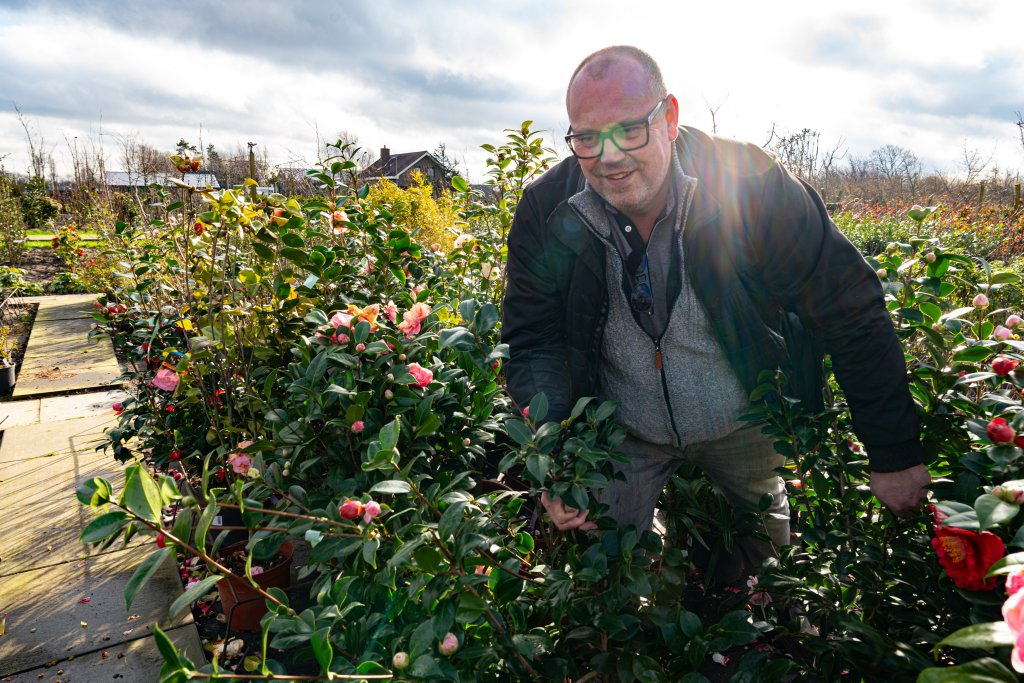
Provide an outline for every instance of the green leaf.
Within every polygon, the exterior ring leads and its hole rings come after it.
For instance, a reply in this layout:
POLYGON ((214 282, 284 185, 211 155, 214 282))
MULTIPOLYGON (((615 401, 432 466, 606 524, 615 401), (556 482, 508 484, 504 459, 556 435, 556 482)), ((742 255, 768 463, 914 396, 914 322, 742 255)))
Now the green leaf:
POLYGON ((254 242, 250 245, 254 251, 261 260, 268 261, 274 261, 276 258, 274 251, 268 246, 258 242, 254 242))
POLYGON ((408 493, 412 490, 408 482, 401 480, 386 480, 377 483, 370 488, 371 493, 401 494, 408 493))
POLYGON ((595 398, 591 397, 583 397, 578 400, 570 413, 569 420, 572 421, 576 420, 582 414, 586 407, 595 398))
POLYGON ((158 649, 166 662, 178 668, 182 668, 182 663, 175 647, 166 634, 162 631, 158 625, 154 625, 153 633, 158 649))
POLYGON ((173 601, 169 608, 169 618, 173 620, 185 609, 192 603, 205 595, 222 577, 218 575, 211 575, 203 579, 198 583, 184 592, 173 601))
POLYGON ((512 639, 517 651, 521 654, 529 661, 541 656, 550 650, 552 645, 551 640, 546 636, 535 634, 514 634, 512 639))
POLYGON ((200 516, 197 526, 195 536, 195 541, 199 550, 204 553, 206 552, 206 540, 208 532, 217 511, 216 501, 211 499, 210 503, 200 516))
POLYGON ((1019 513, 1019 506, 1006 502, 991 494, 983 494, 975 500, 975 509, 978 515, 979 527, 981 531, 1003 524, 1013 519, 1019 513))
POLYGON ((452 187, 459 192, 468 192, 469 186, 465 179, 460 176, 455 175, 452 179, 452 187))
POLYGON ((549 407, 549 403, 545 393, 542 392, 535 395, 530 404, 529 409, 529 419, 535 424, 539 424, 543 423, 544 419, 547 415, 549 407))
POLYGON ((98 477, 94 477, 83 481, 76 491, 76 495, 80 503, 91 507, 95 507, 109 503, 112 492, 112 488, 109 482, 102 478, 98 477))
POLYGON ((159 569, 162 563, 171 555, 172 549, 165 547, 147 557, 137 568, 128 582, 124 590, 124 596, 126 604, 126 610, 130 610, 133 602, 138 592, 141 588, 159 569))
POLYGON ((989 281, 990 285, 1003 284, 1007 284, 1019 282, 1021 278, 1019 274, 1009 271, 1003 271, 1001 272, 993 273, 989 281))
POLYGON ((455 620, 461 624, 471 624, 477 621, 482 615, 486 605, 480 597, 469 591, 465 591, 460 595, 455 615, 455 620))
POLYGON ((989 658, 982 658, 962 665, 942 668, 934 667, 922 670, 915 683, 1017 683, 1018 679, 1015 674, 995 659, 989 658))
POLYGON ((963 349, 955 353, 952 360, 958 362, 978 362, 986 359, 993 355, 993 349, 983 346, 972 346, 963 349))
POLYGON ((399 418, 396 418, 380 429, 379 438, 382 450, 391 451, 396 447, 399 439, 400 429, 399 418))
POLYGON ((438 533, 442 541, 445 541, 457 531, 463 520, 463 514, 466 503, 465 501, 460 501, 451 504, 443 513, 438 523, 438 533))
POLYGON ((934 322, 936 322, 941 318, 942 312, 941 308, 936 304, 929 302, 921 302, 919 308, 924 315, 934 322))
POLYGON ((999 646, 1014 645, 1015 637, 1005 621, 994 622, 974 624, 963 628, 946 637, 934 646, 936 651, 943 646, 947 646, 976 649, 989 648, 999 646))
POLYGON ((551 457, 547 455, 538 453, 532 453, 527 456, 526 463, 526 469, 533 477, 538 484, 543 486, 548 474, 552 461, 551 457))
POLYGON ((88 524, 82 532, 80 540, 84 543, 92 543, 106 538, 117 532, 133 519, 126 513, 122 511, 113 511, 102 515, 88 524))
POLYGON ((324 672, 328 672, 332 663, 334 654, 330 639, 330 626, 316 630, 311 636, 310 641, 315 658, 324 672))
POLYGON ((912 308, 900 308, 895 311, 895 315, 905 320, 917 323, 923 323, 925 319, 923 314, 919 310, 912 308))
POLYGON ((362 557, 365 562, 373 568, 376 569, 377 565, 376 560, 376 554, 380 545, 380 540, 377 538, 372 538, 362 543, 362 557))
POLYGON ((517 418, 513 418, 505 421, 505 428, 510 438, 520 445, 525 446, 531 443, 533 439, 533 433, 527 425, 521 420, 517 418))
POLYGON ((155 523, 160 521, 161 501, 160 491, 155 481, 139 464, 126 467, 126 477, 125 486, 122 496, 122 505, 140 518, 155 523))
POLYGON ((1003 574, 1013 573, 1024 565, 1024 552, 1009 554, 998 560, 989 567, 986 577, 1003 574))
POLYGON ((358 674, 387 674, 391 673, 390 670, 378 663, 373 661, 364 661, 357 666, 355 673, 358 674))

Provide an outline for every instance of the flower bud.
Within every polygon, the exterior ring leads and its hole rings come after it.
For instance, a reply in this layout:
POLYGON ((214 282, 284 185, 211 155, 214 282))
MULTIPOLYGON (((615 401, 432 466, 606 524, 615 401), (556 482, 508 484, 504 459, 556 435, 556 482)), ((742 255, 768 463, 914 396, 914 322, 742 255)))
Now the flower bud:
POLYGON ((1018 315, 1014 314, 1007 317, 1005 324, 1006 327, 1012 329, 1021 324, 1024 320, 1018 315))
POLYGON ((401 671, 407 668, 409 664, 409 655, 403 651, 399 651, 394 654, 392 660, 392 668, 398 671, 401 671))
POLYGON ((352 521, 360 517, 363 513, 364 506, 360 502, 350 499, 346 499, 339 507, 339 515, 346 520, 352 521))
POLYGON ((441 654, 445 656, 451 656, 458 650, 459 644, 457 636, 450 632, 447 632, 439 644, 438 649, 441 654))
POLYGON ((1007 356, 999 355, 992 361, 991 366, 992 371, 997 375, 1001 377, 1006 377, 1016 368, 1019 362, 1015 359, 1008 358, 1007 356))
POLYGON ((357 434, 362 432, 365 428, 365 424, 362 420, 354 421, 351 427, 352 432, 357 434))
POLYGON ((471 445, 471 439, 467 437, 463 439, 463 446, 468 447, 471 445))
POLYGON ((384 398, 387 400, 391 400, 394 398, 394 394, 392 390, 389 389, 384 391, 384 398))
POLYGON ((989 300, 987 296, 983 293, 979 293, 972 301, 972 305, 977 308, 984 308, 989 306, 989 300))
POLYGON ((933 252, 927 252, 924 257, 924 260, 929 263, 934 263, 936 260, 936 254, 933 252))
POLYGON ((1002 325, 999 325, 994 329, 993 336, 994 339, 1002 341, 1008 339, 1012 336, 1011 330, 1007 328, 1002 325))
POLYGON ((990 421, 986 429, 986 435, 994 444, 1001 445, 1006 445, 1014 442, 1016 435, 1013 429, 1009 426, 1004 418, 998 417, 990 421))
POLYGON ((880 279, 884 279, 887 277, 888 273, 886 269, 885 268, 881 268, 877 270, 876 269, 876 274, 879 278, 880 279))

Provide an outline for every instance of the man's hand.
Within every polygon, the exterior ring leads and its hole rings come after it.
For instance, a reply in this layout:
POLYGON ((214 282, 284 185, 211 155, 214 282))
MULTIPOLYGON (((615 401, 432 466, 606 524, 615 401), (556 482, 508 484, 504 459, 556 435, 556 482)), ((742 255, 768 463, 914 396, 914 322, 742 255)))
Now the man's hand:
POLYGON ((930 475, 924 465, 918 465, 902 471, 882 473, 873 471, 870 476, 872 493, 888 508, 898 517, 906 517, 912 514, 920 505, 926 494, 926 487, 931 481, 930 475))
POLYGON ((587 521, 588 511, 581 511, 564 505, 560 499, 552 500, 546 491, 541 493, 541 502, 557 529, 564 531, 575 529, 583 531, 589 531, 597 529, 597 524, 591 521, 587 521))

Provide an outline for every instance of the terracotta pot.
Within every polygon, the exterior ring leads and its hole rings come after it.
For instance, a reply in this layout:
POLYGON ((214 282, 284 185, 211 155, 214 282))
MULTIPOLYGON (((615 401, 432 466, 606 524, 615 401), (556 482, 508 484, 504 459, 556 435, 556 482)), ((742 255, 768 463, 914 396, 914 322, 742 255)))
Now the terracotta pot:
MULTIPOLYGON (((267 611, 266 601, 246 580, 227 577, 218 581, 217 586, 225 616, 230 618, 230 629, 237 631, 260 632, 260 620, 267 611)), ((278 551, 277 563, 265 568, 264 572, 253 577, 256 583, 264 590, 271 587, 286 588, 290 585, 290 567, 293 554, 292 541, 285 539, 278 551)), ((223 555, 229 555, 232 551, 245 547, 245 541, 223 549, 223 555)))

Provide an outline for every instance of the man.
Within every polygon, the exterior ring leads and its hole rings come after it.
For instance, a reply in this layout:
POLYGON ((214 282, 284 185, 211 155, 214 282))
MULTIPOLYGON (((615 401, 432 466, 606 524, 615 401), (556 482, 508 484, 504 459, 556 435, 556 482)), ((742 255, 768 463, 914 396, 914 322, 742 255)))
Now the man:
MULTIPOLYGON (((570 126, 566 140, 574 155, 555 166, 526 190, 518 206, 508 243, 508 281, 503 313, 503 340, 509 344, 508 387, 515 402, 525 406, 537 392, 545 392, 550 402, 549 419, 565 419, 578 397, 594 395, 619 402, 616 417, 629 433, 621 449, 633 456, 624 483, 616 482, 601 494, 616 521, 649 530, 657 499, 668 478, 684 459, 698 464, 716 481, 737 511, 754 511, 765 491, 775 495, 766 523, 772 546, 748 538, 738 543, 746 573, 756 572, 763 560, 789 541, 788 508, 783 481, 774 470, 784 463, 756 427, 745 427, 736 419, 746 408, 759 371, 781 367, 796 380, 797 395, 820 403, 820 356, 809 351, 801 328, 832 357, 833 367, 851 407, 855 431, 868 449, 873 493, 897 515, 906 515, 919 505, 929 480, 919 439, 916 412, 907 387, 904 358, 887 313, 878 279, 859 253, 832 224, 818 195, 756 146, 718 138, 678 125, 679 104, 666 90, 658 66, 643 50, 619 45, 588 55, 572 76, 565 97, 570 126)), ((541 501, 558 529, 594 529, 586 515, 544 495, 541 501)))

